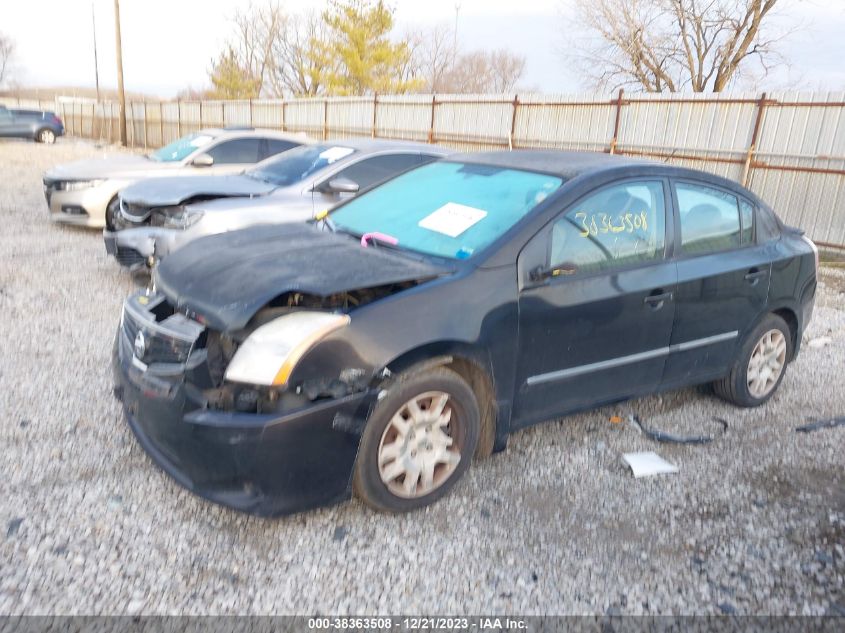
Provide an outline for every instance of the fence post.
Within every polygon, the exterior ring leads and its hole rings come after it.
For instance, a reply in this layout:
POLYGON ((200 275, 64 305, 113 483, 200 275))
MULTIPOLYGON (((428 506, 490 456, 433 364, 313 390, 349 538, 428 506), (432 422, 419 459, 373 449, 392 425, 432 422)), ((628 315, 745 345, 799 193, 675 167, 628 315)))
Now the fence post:
POLYGON ((165 145, 164 138, 164 130, 163 109, 163 105, 162 101, 159 101, 159 130, 160 134, 159 139, 159 145, 160 147, 165 145))
POLYGON ((177 98, 177 138, 181 138, 182 134, 181 123, 181 100, 177 98))
POLYGON ((199 102, 199 126, 201 130, 203 127, 203 101, 202 98, 199 102))
POLYGON ((740 183, 744 186, 747 186, 749 177, 761 127, 764 110, 766 105, 767 93, 763 92, 758 102, 757 110, 751 140, 747 152, 740 183))
POLYGON ((249 100, 249 126, 251 127, 255 127, 254 120, 253 104, 253 100, 251 97, 249 100))
POLYGON ((509 136, 508 141, 509 150, 514 150, 515 123, 516 123, 517 111, 519 105, 518 94, 515 94, 512 104, 513 104, 511 123, 509 136))
POLYGON ((325 98, 323 102, 324 107, 323 110, 323 131, 322 136, 323 140, 328 139, 328 98, 325 98))
POLYGON ((147 107, 147 103, 145 100, 143 103, 143 120, 144 142, 144 148, 146 151, 148 144, 148 126, 147 107))
POLYGON ((430 125, 428 135, 428 143, 434 143, 434 135, 435 117, 436 95, 433 94, 432 97, 431 110, 430 125))
POLYGON ((286 122, 286 108, 287 104, 285 99, 282 100, 281 108, 282 120, 281 127, 282 131, 287 131, 286 122))
POLYGON ((371 137, 374 138, 376 137, 377 121, 378 94, 378 93, 375 91, 373 99, 373 107, 372 126, 371 137))
POLYGON ((623 103, 623 99, 624 89, 620 88, 617 96, 614 127, 613 134, 610 144, 609 151, 610 154, 615 154, 618 140, 621 116, 621 111, 623 103))

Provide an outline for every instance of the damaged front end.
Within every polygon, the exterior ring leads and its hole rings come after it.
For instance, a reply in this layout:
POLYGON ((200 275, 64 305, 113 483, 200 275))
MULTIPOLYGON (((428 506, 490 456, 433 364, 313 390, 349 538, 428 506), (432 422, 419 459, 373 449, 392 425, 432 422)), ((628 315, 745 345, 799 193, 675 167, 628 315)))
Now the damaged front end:
POLYGON ((260 313, 242 330, 226 333, 209 329, 200 316, 177 311, 163 294, 138 293, 127 298, 114 345, 115 393, 123 403, 128 423, 149 455, 183 486, 208 499, 239 510, 264 515, 285 514, 340 501, 350 495, 350 480, 359 438, 352 420, 366 417, 376 395, 362 375, 341 375, 321 386, 275 384, 261 366, 267 352, 260 344, 251 354, 247 371, 259 371, 254 382, 231 380, 231 371, 250 346, 256 347, 254 335, 264 326, 279 322, 279 316, 313 313, 302 309, 304 303, 313 303, 314 298, 288 297, 290 305, 269 307, 260 313))

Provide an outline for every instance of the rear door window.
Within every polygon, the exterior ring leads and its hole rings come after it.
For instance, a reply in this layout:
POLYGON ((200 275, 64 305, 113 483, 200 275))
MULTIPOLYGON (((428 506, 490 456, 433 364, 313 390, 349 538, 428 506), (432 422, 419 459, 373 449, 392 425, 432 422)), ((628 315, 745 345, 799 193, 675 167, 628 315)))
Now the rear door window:
POLYGON ((342 170, 331 177, 332 180, 338 178, 346 178, 358 184, 361 190, 393 177, 423 163, 419 154, 403 153, 401 154, 385 154, 362 160, 342 170))
POLYGON ((222 142, 206 151, 214 160, 214 164, 245 164, 254 163, 259 160, 262 139, 258 138, 242 138, 222 142))
POLYGON ((741 216, 738 197, 724 190, 704 185, 679 182, 675 184, 680 219, 681 245, 683 253, 696 255, 723 251, 750 243, 753 236, 753 208, 746 203, 741 216), (743 223, 747 225, 744 230, 743 223))

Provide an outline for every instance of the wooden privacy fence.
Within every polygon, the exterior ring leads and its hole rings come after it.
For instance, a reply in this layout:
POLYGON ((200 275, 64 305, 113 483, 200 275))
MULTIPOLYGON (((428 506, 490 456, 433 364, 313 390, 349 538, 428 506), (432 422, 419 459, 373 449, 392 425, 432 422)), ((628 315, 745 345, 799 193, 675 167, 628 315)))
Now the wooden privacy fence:
MULTIPOLYGON (((323 139, 356 136, 402 139, 436 143, 462 150, 541 148, 599 151, 650 158, 710 171, 743 183, 774 206, 785 222, 803 227, 819 244, 845 249, 845 93, 787 93, 715 95, 627 94, 621 91, 613 96, 534 95, 398 95, 272 100, 137 102, 127 103, 128 142, 132 147, 153 148, 205 127, 245 125, 301 132, 323 139)), ((60 97, 56 101, 2 100, 9 106, 50 108, 63 118, 69 135, 107 142, 117 141, 118 104, 60 97)))

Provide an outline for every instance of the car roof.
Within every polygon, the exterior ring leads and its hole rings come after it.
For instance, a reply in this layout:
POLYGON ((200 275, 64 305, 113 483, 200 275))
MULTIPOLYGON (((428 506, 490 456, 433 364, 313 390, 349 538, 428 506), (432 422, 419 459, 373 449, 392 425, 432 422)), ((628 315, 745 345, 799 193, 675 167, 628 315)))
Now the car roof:
POLYGON ((521 150, 481 152, 462 154, 451 159, 463 162, 485 164, 499 167, 541 172, 558 175, 568 180, 584 174, 636 165, 660 165, 655 161, 631 158, 600 152, 545 150, 530 150, 521 150))
POLYGON ((200 130, 197 134, 213 136, 215 139, 227 137, 238 137, 247 138, 257 136, 292 141, 305 144, 311 142, 304 132, 287 132, 276 130, 263 128, 241 127, 229 127, 227 128, 207 128, 200 130))
POLYGON ((372 153, 389 150, 401 150, 426 153, 436 155, 445 156, 449 154, 455 153, 455 150, 436 145, 420 142, 383 139, 361 138, 345 138, 343 139, 328 139, 324 141, 314 141, 324 144, 342 146, 357 150, 364 153, 372 153))

